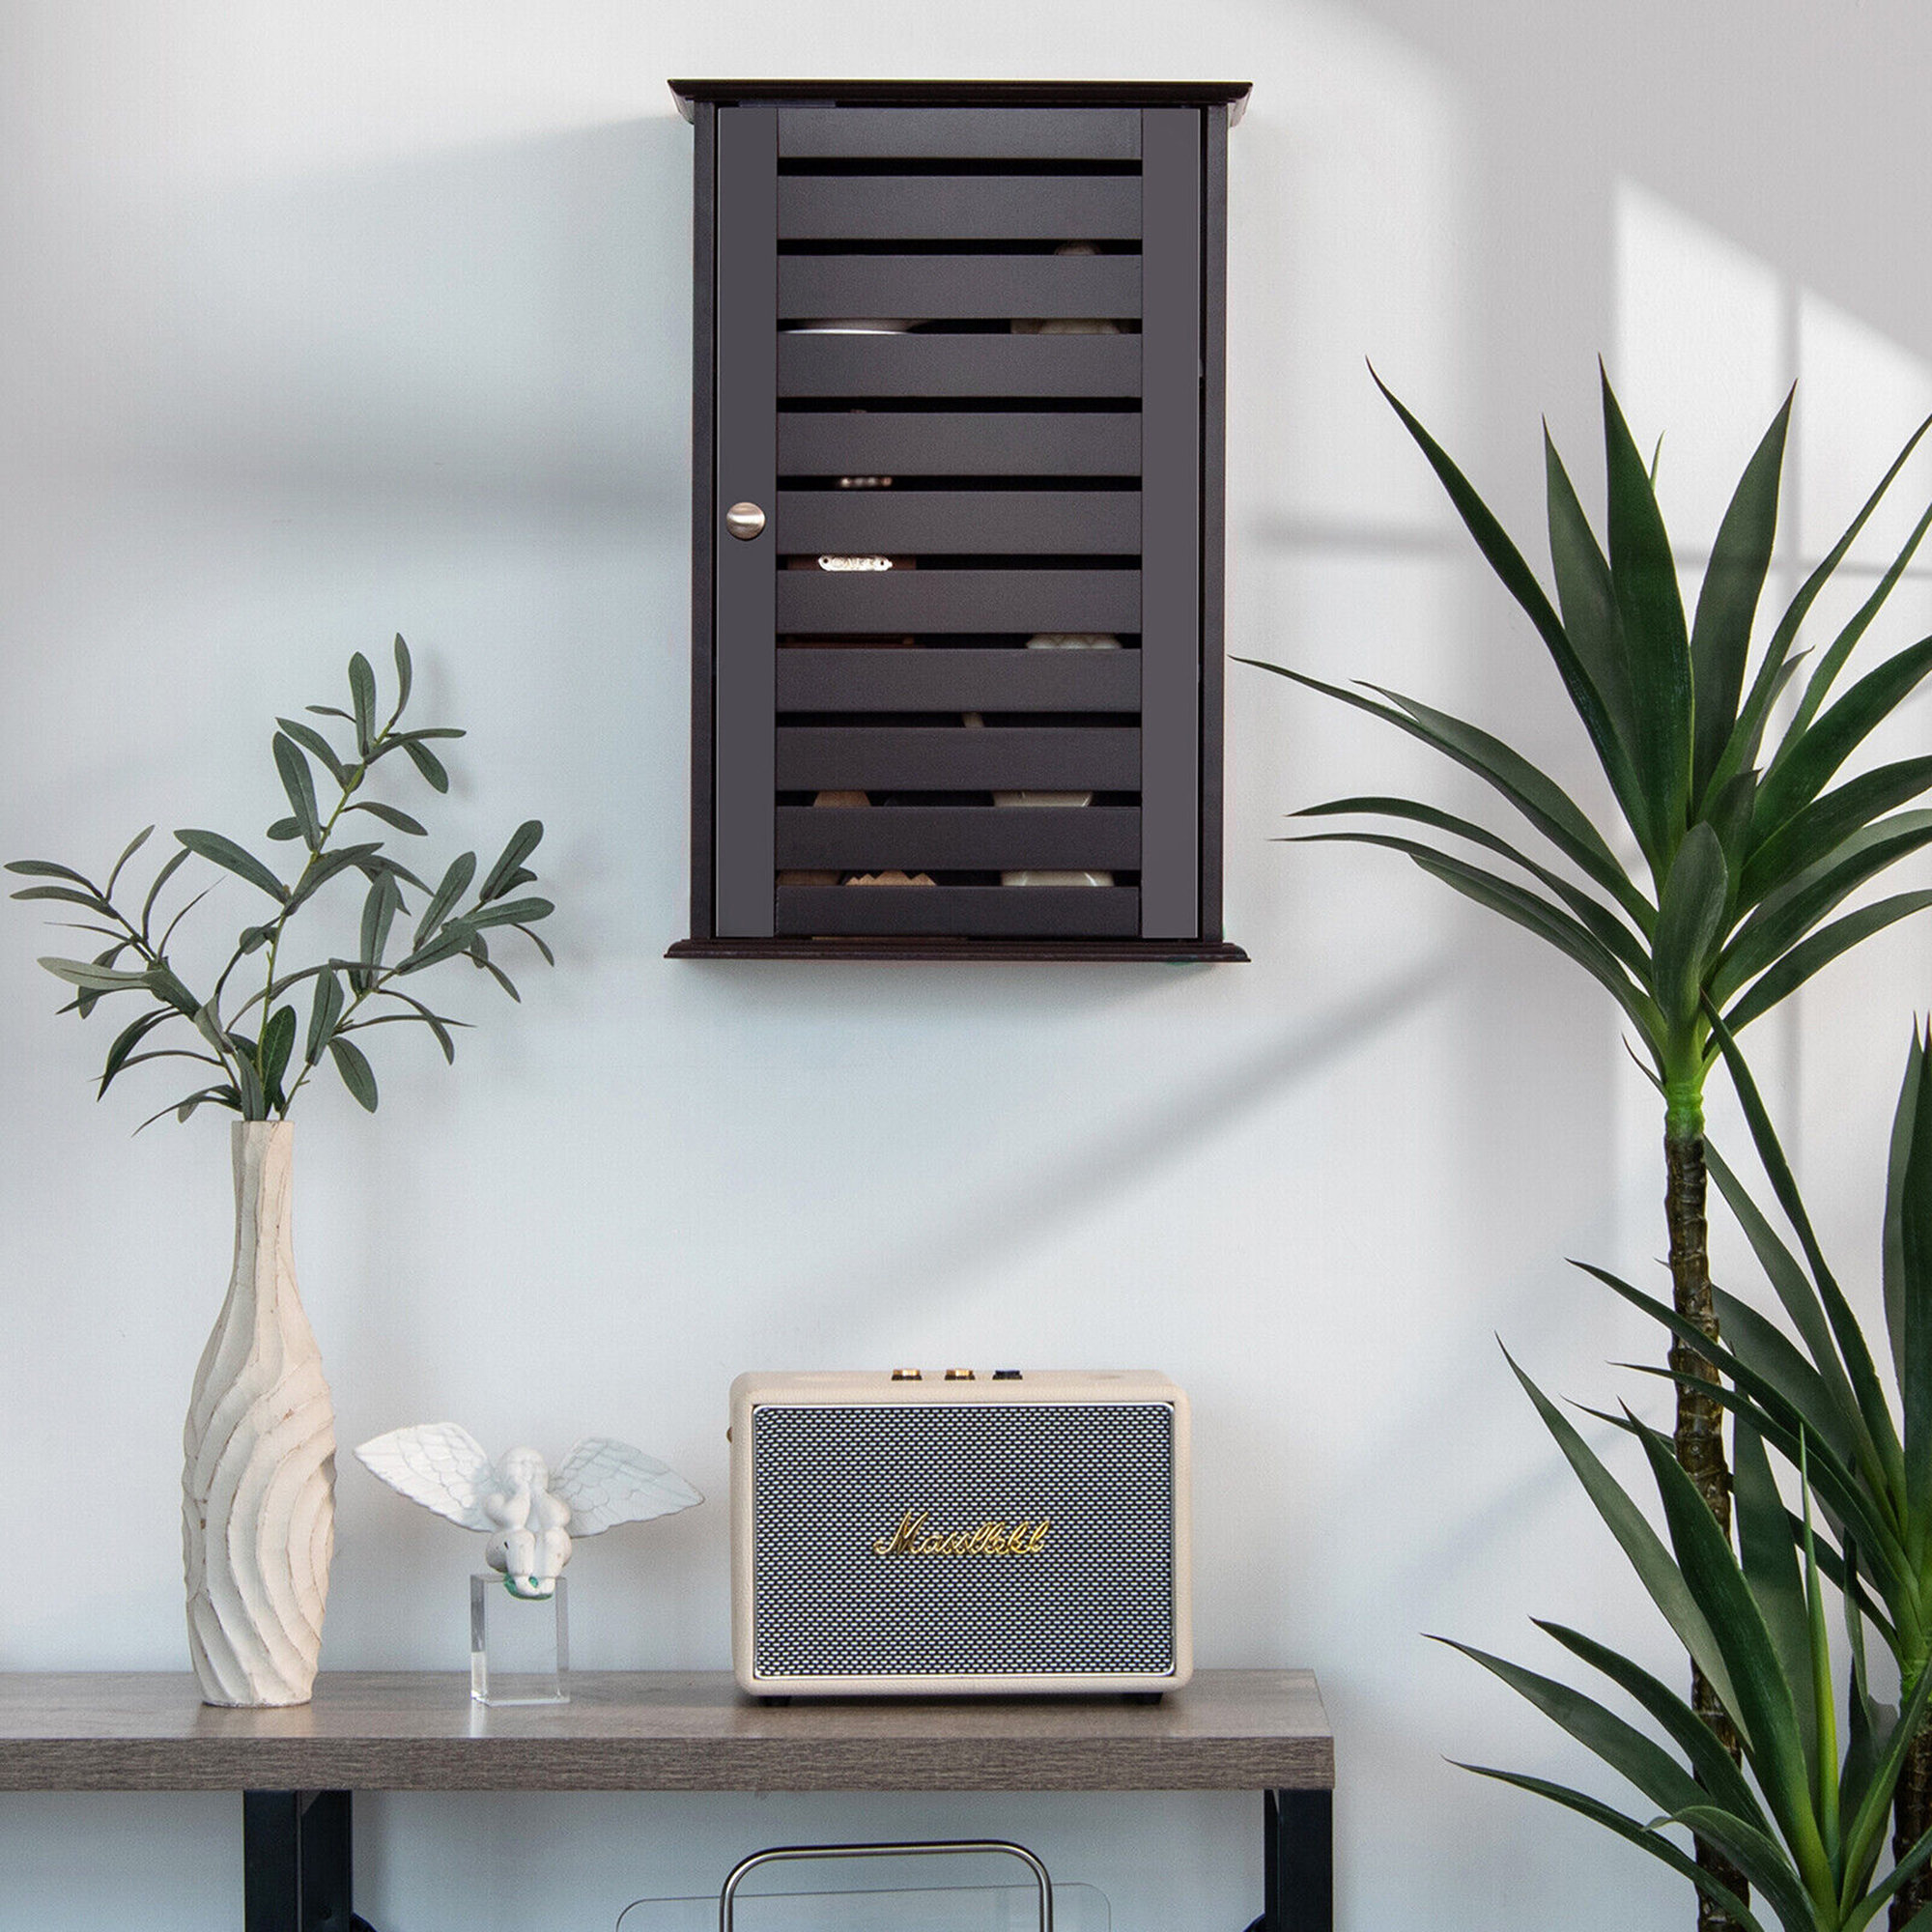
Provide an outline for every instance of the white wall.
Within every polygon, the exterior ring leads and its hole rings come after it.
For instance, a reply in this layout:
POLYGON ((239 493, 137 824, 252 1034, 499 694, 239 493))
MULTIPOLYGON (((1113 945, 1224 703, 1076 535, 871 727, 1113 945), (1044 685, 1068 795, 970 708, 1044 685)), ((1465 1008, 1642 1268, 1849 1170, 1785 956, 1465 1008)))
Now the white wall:
MULTIPOLYGON (((1229 680, 1229 925, 1256 963, 1211 970, 676 965, 685 868, 689 138, 663 77, 745 72, 1251 76, 1257 94, 1231 149, 1230 645, 1498 718, 1587 789, 1577 734, 1531 639, 1483 578, 1361 365, 1371 354, 1537 547, 1539 411, 1590 472, 1595 354, 1607 353, 1641 436, 1665 428, 1666 500, 1692 554, 1783 384, 1802 364, 1803 545, 1817 546, 1926 405, 1932 317, 1918 127, 1932 27, 1916 9, 1413 0, 1009 5, 324 4, 8 4, 0 13, 1 850, 101 864, 147 820, 244 830, 278 814, 269 719, 333 692, 348 653, 411 637, 424 710, 467 724, 438 853, 542 814, 560 963, 513 1010, 476 984, 455 1073, 413 1035, 387 1042, 379 1117, 320 1090, 298 1130, 298 1265, 349 1444, 408 1420, 456 1415, 496 1444, 600 1429, 644 1442, 722 1496, 724 1388, 739 1368, 954 1360, 1163 1366, 1197 1405, 1201 1662, 1316 1666, 1340 1738, 1340 1921, 1354 1932, 1685 1924, 1680 1888, 1583 1825, 1450 1768, 1452 1755, 1590 1777, 1575 1752, 1422 1631, 1537 1655, 1529 1612, 1577 1621, 1675 1666, 1507 1377, 1493 1332, 1556 1389, 1602 1399, 1651 1340, 1560 1264, 1579 1253, 1641 1269, 1661 1246, 1653 1106, 1588 983, 1388 861, 1268 844, 1284 810, 1343 789, 1449 784, 1403 745, 1238 668, 1229 680)), ((228 1264, 225 1129, 211 1117, 128 1138, 147 1089, 88 1097, 106 1035, 75 1026, 31 957, 53 948, 22 905, 0 944, 0 1203, 12 1541, 0 1668, 181 1667, 177 1446, 185 1389, 228 1264)), ((1260 1897, 1256 1802, 369 1799, 361 1808, 362 1911, 384 1931, 611 1923, 640 1892, 703 1890, 754 1843, 904 1829, 1010 1832, 1112 1896, 1121 1932, 1242 1926, 1260 1897)), ((0 1924, 202 1928, 239 1916, 239 1807, 231 1799, 38 1799, 0 1803, 0 1924)), ((1869 1275, 1884 1124, 1932 942, 1924 926, 1878 944, 1763 1041, 1839 1250, 1869 1275)), ((457 1664, 468 1543, 389 1496, 345 1458, 326 1664, 457 1664)), ((720 1665, 727 1655, 724 1509, 586 1546, 572 1572, 584 1665, 720 1665)))

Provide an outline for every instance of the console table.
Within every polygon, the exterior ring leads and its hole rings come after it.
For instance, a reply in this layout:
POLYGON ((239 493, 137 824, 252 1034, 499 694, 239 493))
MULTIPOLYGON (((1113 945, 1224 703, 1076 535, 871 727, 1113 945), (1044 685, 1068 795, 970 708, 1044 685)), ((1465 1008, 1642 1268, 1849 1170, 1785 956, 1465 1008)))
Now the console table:
POLYGON ((486 1709, 470 1702, 467 1677, 451 1673, 324 1673, 311 1705, 286 1710, 222 1710, 202 1706, 188 1675, 0 1673, 0 1791, 242 1791, 244 1804, 245 1932, 354 1932, 351 1806, 353 1791, 1260 1791, 1266 1843, 1263 1911, 1248 1932, 1328 1932, 1332 1922, 1333 1736, 1309 1671, 1207 1671, 1154 1705, 1111 1700, 841 1700, 769 1706, 743 1698, 727 1672, 574 1673, 569 1705, 486 1709))

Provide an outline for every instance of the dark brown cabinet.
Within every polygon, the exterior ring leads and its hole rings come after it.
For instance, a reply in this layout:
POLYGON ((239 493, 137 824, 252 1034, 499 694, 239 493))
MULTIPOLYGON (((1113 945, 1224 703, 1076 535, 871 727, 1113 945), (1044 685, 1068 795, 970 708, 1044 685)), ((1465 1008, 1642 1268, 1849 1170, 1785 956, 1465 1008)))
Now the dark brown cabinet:
POLYGON ((696 130, 692 932, 672 955, 1240 959, 1220 929, 1225 139, 1247 95, 1240 85, 673 82, 696 130))

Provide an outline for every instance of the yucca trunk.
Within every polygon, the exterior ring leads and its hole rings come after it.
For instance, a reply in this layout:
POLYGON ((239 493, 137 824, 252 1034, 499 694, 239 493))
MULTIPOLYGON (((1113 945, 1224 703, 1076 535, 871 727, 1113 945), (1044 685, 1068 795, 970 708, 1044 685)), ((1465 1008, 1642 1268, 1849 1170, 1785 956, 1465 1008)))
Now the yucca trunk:
MULTIPOLYGON (((1909 1747, 1894 1796, 1894 1858, 1902 1859, 1932 1825, 1932 1726, 1921 1726, 1909 1747)), ((1932 1901, 1932 1874, 1922 1868, 1892 1897, 1889 1923, 1894 1932, 1905 1926, 1921 1908, 1932 1901)))
MULTIPOLYGON (((1708 1183, 1701 1107, 1693 1100, 1673 1100, 1668 1109, 1664 1143, 1667 1181, 1665 1204, 1669 1236, 1669 1261, 1676 1312, 1715 1340, 1719 1332, 1710 1287, 1706 1211, 1708 1183)), ((1730 1478, 1724 1453, 1721 1406, 1699 1385, 1717 1382, 1717 1371, 1685 1344, 1676 1341, 1669 1351, 1669 1365, 1678 1377, 1674 1443, 1677 1460, 1711 1509, 1727 1539, 1730 1532, 1730 1478)), ((1692 1707, 1736 1758, 1741 1753, 1734 1726, 1704 1674, 1692 1663, 1692 1707)), ((1748 1897, 1745 1877, 1719 1850, 1699 1838, 1695 1847, 1697 1862, 1741 1897, 1748 1897)), ((1736 1922, 1702 1892, 1698 1894, 1699 1932, 1724 1932, 1736 1922)))

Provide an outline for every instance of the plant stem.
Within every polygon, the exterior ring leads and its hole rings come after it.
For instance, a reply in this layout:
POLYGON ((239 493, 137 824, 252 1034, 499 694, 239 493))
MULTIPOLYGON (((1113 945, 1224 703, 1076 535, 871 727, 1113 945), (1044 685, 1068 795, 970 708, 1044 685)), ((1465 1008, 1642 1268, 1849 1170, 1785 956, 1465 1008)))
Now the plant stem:
MULTIPOLYGON (((1710 1287, 1706 1217, 1708 1178, 1704 1146, 1700 1082, 1666 1079, 1665 1163, 1669 1261, 1676 1313, 1715 1341, 1719 1333, 1710 1287)), ((1717 1371, 1683 1342, 1673 1342, 1667 1358, 1678 1378, 1674 1444, 1678 1462, 1698 1489, 1727 1539, 1730 1532, 1730 1479, 1724 1457, 1721 1406, 1698 1384, 1716 1384, 1717 1371)), ((1692 1663, 1692 1707, 1736 1759, 1741 1754, 1735 1729, 1712 1685, 1692 1663)), ((1700 1838, 1694 1847, 1698 1864, 1743 1898, 1747 1897, 1747 1881, 1720 1850, 1700 1838)), ((1736 1922, 1702 1892, 1698 1894, 1699 1932, 1720 1932, 1736 1922)))
MULTIPOLYGON (((270 929, 261 1024, 257 1030, 256 1069, 263 1090, 265 1109, 269 1104, 266 1058, 266 1040, 273 1001, 276 961, 281 935, 294 910, 287 903, 270 929)), ((348 769, 338 799, 289 895, 293 901, 323 853, 338 820, 367 770, 368 758, 348 769)), ((295 1089, 284 1094, 280 1117, 286 1119, 295 1089)), ((395 720, 394 716, 371 748, 371 759, 395 720)))
MULTIPOLYGON (((1922 1724, 1907 1748, 1904 1765, 1893 1795, 1894 1857, 1901 1860, 1932 1825, 1932 1728, 1922 1724)), ((1893 1932, 1898 1932, 1932 1900, 1932 1876, 1923 1867, 1893 1895, 1889 1919, 1893 1932)))

